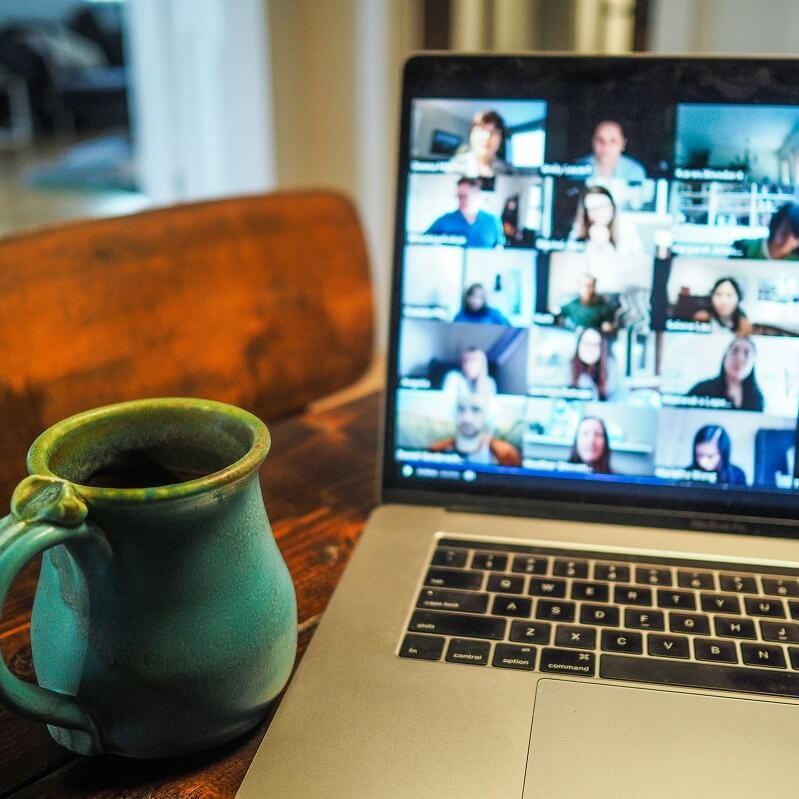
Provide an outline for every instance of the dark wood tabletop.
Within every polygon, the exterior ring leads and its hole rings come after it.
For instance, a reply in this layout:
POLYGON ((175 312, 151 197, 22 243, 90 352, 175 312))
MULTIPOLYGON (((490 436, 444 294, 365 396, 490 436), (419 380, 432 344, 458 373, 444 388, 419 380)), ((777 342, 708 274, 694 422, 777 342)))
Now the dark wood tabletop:
MULTIPOLYGON (((297 594, 299 622, 299 660, 315 629, 363 527, 367 515, 377 502, 377 446, 380 397, 376 394, 324 411, 312 411, 271 425, 273 447, 261 474, 263 493, 275 535, 294 581, 297 594)), ((264 735, 279 701, 274 702, 267 719, 250 733, 221 748, 188 758, 166 761, 136 761, 110 756, 87 758, 68 753, 51 740, 44 725, 19 719, 0 706, 0 797, 69 799, 78 798, 218 799, 234 796, 264 735)), ((14 672, 25 679, 33 679, 29 634, 30 612, 38 574, 37 564, 31 564, 17 581, 6 604, 0 624, 0 649, 14 672)))

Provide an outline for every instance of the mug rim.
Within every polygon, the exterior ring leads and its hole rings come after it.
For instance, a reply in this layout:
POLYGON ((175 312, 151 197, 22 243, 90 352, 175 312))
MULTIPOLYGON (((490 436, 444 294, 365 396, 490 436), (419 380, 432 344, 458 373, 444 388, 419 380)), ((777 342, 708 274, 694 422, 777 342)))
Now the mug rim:
POLYGON ((58 479, 73 485, 81 497, 90 502, 135 502, 172 500, 195 496, 233 484, 253 473, 264 461, 271 447, 271 435, 265 423, 252 413, 231 404, 205 399, 185 397, 163 397, 142 399, 111 404, 78 413, 59 421, 40 434, 30 446, 26 461, 30 475, 41 475, 58 479), (134 412, 155 409, 204 411, 224 416, 228 420, 241 423, 252 432, 252 443, 244 455, 224 468, 198 478, 183 482, 151 487, 123 488, 90 486, 72 481, 52 471, 49 462, 57 443, 62 437, 89 422, 134 412))

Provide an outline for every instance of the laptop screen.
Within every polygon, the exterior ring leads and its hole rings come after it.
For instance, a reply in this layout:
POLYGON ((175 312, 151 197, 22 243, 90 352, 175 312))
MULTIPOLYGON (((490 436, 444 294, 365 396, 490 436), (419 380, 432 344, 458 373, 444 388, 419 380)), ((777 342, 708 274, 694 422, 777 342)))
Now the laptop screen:
POLYGON ((385 474, 387 485, 469 495, 501 495, 618 504, 620 497, 638 503, 780 516, 799 508, 796 449, 799 402, 799 62, 652 59, 423 57, 409 62, 405 79, 385 474))

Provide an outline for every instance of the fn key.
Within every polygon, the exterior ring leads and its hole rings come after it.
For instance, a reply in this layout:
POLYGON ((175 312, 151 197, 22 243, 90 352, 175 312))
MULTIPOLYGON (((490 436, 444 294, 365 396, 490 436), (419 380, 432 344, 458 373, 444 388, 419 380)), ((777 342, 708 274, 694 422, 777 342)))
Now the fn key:
POLYGON ((436 661, 440 659, 444 644, 445 639, 437 636, 430 636, 411 634, 407 634, 404 639, 399 653, 401 657, 436 661))

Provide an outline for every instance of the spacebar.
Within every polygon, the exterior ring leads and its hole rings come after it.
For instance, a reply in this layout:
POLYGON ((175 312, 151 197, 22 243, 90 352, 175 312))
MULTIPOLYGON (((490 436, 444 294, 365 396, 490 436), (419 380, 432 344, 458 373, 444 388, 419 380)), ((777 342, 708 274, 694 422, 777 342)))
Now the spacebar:
POLYGON ((799 697, 799 673, 761 669, 733 667, 716 664, 704 664, 693 662, 647 658, 637 658, 603 654, 600 658, 600 677, 612 679, 720 690, 770 694, 791 697, 799 697))

